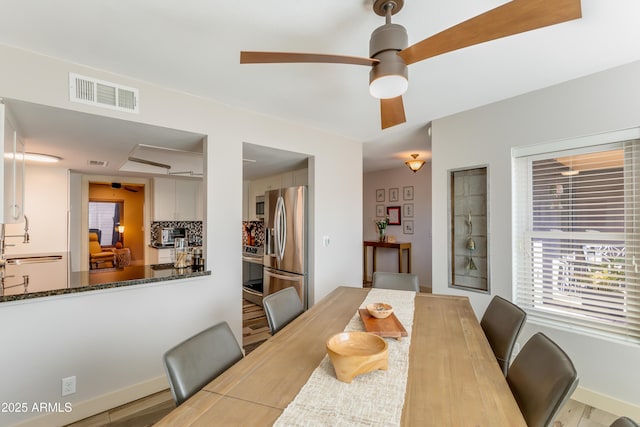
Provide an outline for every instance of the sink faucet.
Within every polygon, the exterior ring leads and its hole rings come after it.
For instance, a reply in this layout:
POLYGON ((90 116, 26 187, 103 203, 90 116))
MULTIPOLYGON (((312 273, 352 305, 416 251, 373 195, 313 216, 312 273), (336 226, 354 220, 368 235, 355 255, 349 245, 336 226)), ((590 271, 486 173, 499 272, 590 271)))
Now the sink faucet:
POLYGON ((29 221, 27 216, 23 215, 25 222, 24 229, 24 233, 20 235, 7 235, 5 231, 5 224, 0 224, 0 268, 4 267, 5 261, 5 251, 7 246, 16 246, 11 244, 6 244, 6 238, 11 237, 23 237, 23 243, 29 243, 30 238, 29 233, 29 221))
POLYGON ((30 240, 29 233, 29 223, 27 215, 23 215, 25 222, 24 228, 23 243, 29 243, 29 238, 30 240))

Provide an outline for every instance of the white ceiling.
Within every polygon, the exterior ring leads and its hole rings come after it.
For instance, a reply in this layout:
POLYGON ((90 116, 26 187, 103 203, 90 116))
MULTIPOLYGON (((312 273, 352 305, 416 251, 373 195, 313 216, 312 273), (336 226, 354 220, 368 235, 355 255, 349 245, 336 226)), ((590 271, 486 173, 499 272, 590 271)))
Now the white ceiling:
MULTIPOLYGON (((578 20, 460 50, 411 65, 409 69, 409 90, 404 97, 407 123, 382 131, 379 122, 379 103, 368 94, 368 67, 331 64, 279 64, 239 65, 239 50, 263 50, 326 53, 367 56, 369 35, 385 20, 371 12, 371 0, 306 2, 297 0, 261 1, 132 0, 117 2, 110 0, 40 0, 20 1, 0 0, 0 43, 110 71, 217 100, 230 105, 264 113, 363 141, 365 171, 394 167, 414 152, 428 156, 430 149, 426 141, 426 126, 431 120, 640 59, 640 2, 636 0, 582 0, 583 18, 578 20)), ((502 4, 505 0, 406 0, 404 8, 392 21, 406 27, 412 44, 459 22, 502 4)))
MULTIPOLYGON (((5 104, 17 126, 25 136, 26 151, 56 155, 62 159, 56 166, 87 174, 100 175, 138 176, 157 175, 189 171, 202 174, 203 135, 176 130, 50 107, 16 100, 4 99, 5 104), (142 164, 129 162, 128 157, 133 157, 168 164, 172 169, 156 168, 144 168, 142 164), (97 166, 89 162, 106 162, 106 166, 97 166), (152 150, 145 146, 158 147, 152 150)), ((193 176, 185 173, 179 176, 193 176)))

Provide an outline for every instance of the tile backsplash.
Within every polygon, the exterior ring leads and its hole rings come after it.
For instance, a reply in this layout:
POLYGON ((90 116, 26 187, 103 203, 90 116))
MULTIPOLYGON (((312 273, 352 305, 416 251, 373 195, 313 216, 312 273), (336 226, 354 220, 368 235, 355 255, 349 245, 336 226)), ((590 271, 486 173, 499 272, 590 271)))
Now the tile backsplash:
POLYGON ((265 233, 264 222, 262 221, 242 221, 242 245, 262 247, 264 244, 265 233))
POLYGON ((151 223, 151 243, 161 243, 161 232, 162 228, 174 228, 172 227, 184 228, 187 230, 188 242, 189 246, 202 246, 203 225, 203 221, 155 221, 151 223))

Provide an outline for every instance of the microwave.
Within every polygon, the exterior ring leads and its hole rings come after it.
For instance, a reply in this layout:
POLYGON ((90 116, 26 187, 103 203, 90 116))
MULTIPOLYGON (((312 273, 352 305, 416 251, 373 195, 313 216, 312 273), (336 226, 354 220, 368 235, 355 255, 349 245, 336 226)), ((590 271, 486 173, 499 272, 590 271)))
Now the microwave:
POLYGON ((264 208, 265 204, 264 200, 264 196, 257 196, 256 199, 256 208, 255 210, 256 216, 260 216, 260 217, 264 216, 264 208))
POLYGON ((161 233, 161 245, 173 245, 176 238, 186 238, 186 229, 181 227, 173 227, 169 228, 162 228, 161 233))

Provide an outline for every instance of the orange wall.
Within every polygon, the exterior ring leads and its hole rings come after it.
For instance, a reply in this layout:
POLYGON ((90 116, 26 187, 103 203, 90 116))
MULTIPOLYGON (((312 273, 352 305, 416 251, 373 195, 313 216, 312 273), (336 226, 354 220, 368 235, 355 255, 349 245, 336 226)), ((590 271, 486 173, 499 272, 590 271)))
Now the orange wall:
POLYGON ((89 183, 89 200, 112 201, 116 202, 119 201, 124 201, 124 216, 121 224, 125 226, 125 230, 123 237, 124 247, 130 248, 132 261, 140 260, 144 262, 144 186, 135 186, 138 192, 127 191, 124 183, 121 189, 112 189, 110 185, 89 183))

